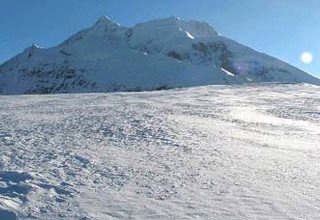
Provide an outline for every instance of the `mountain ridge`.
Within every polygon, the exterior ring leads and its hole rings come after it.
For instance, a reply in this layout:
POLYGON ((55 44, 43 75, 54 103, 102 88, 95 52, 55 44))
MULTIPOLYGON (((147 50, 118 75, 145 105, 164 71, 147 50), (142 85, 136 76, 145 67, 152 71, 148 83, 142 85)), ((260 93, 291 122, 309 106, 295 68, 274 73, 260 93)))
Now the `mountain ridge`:
POLYGON ((101 16, 94 25, 78 32, 56 46, 48 48, 43 48, 35 44, 27 48, 21 53, 0 65, 0 94, 7 94, 101 92, 153 90, 169 88, 209 85, 215 85, 270 82, 291 83, 307 83, 320 85, 319 79, 285 62, 240 44, 235 41, 219 35, 217 31, 206 22, 192 21, 186 21, 175 16, 162 19, 157 19, 135 25, 131 27, 125 27, 105 16, 101 16))

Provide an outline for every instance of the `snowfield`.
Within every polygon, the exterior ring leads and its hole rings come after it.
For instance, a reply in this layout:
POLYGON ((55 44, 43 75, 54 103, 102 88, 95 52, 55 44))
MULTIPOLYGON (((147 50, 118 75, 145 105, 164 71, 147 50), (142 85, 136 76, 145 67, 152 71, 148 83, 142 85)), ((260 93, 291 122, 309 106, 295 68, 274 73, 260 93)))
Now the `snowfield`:
POLYGON ((305 84, 295 85, 280 85, 270 84, 243 86, 210 86, 164 91, 133 93, 12 96, 0 96, 0 220, 23 219, 222 219, 320 219, 320 87, 305 84))

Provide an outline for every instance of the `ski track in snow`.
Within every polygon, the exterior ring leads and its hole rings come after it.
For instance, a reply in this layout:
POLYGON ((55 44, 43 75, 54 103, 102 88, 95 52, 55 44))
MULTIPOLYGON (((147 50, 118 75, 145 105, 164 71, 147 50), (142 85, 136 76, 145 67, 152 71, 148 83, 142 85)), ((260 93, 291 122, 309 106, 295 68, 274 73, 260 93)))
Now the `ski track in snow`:
POLYGON ((320 219, 320 92, 319 87, 307 85, 262 85, 258 86, 210 86, 167 91, 132 93, 14 96, 0 96, 0 219, 150 219, 320 219))

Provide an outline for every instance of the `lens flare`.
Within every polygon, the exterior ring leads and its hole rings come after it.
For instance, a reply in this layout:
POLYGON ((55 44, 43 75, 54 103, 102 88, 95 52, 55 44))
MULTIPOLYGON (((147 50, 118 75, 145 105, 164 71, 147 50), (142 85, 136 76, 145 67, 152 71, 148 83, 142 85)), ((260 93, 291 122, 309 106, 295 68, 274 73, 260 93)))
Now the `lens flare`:
POLYGON ((313 60, 313 55, 309 52, 304 52, 300 55, 302 56, 300 57, 302 62, 306 64, 308 64, 312 62, 313 60))

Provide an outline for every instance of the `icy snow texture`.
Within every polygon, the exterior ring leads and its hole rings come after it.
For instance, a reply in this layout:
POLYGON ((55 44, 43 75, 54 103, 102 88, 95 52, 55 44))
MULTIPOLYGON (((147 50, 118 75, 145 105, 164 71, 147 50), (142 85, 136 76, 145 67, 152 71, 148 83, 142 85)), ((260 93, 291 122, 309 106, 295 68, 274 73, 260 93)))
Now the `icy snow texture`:
POLYGON ((5 94, 97 92, 155 90, 180 87, 220 84, 234 84, 268 82, 294 83, 305 82, 313 84, 320 84, 320 79, 314 77, 281 61, 261 53, 221 36, 207 23, 195 21, 186 21, 176 17, 171 17, 138 24, 133 27, 124 27, 103 15, 91 28, 82 30, 59 45, 46 49, 33 45, 0 66, 0 93, 5 94))
POLYGON ((320 87, 305 85, 261 85, 257 86, 212 86, 155 92, 101 94, 26 96, 0 96, 0 219, 179 219, 318 219, 320 214, 320 178, 320 87))

